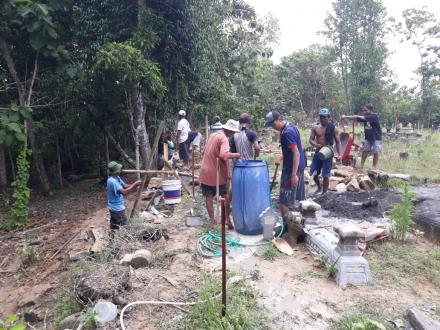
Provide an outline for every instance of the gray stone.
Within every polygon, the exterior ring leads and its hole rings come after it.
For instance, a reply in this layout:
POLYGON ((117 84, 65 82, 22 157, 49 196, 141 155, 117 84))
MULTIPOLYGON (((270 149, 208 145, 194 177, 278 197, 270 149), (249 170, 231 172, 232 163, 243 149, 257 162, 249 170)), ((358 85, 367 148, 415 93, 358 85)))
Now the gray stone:
POLYGON ((407 316, 411 326, 416 330, 439 330, 440 328, 440 323, 432 319, 424 313, 419 310, 415 308, 412 308, 407 311, 407 316))
POLYGON ((142 250, 138 250, 131 254, 126 254, 120 261, 120 265, 128 266, 129 265, 136 269, 139 268, 146 267, 151 263, 152 259, 152 255, 150 251, 145 249, 140 249, 142 250))
POLYGON ((81 322, 81 314, 82 313, 78 312, 67 317, 62 321, 61 322, 57 329, 60 330, 72 329, 76 329, 80 326, 81 322))
POLYGON ((349 284, 354 285, 361 285, 370 283, 372 279, 368 263, 366 259, 360 256, 340 256, 337 260, 336 266, 337 270, 336 281, 338 285, 344 287, 349 284))
POLYGON ((321 209, 321 206, 317 203, 310 199, 306 199, 308 200, 300 201, 300 206, 301 210, 306 211, 317 211, 321 209))
POLYGON ((69 260, 72 261, 77 261, 83 259, 84 259, 89 256, 90 256, 90 251, 84 250, 82 251, 73 251, 69 252, 69 260))

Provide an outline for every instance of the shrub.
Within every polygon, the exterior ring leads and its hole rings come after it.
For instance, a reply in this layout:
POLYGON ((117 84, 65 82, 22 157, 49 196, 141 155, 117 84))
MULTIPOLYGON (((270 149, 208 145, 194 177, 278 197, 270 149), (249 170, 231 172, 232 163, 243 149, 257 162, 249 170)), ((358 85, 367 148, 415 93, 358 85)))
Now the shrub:
POLYGON ((402 202, 395 204, 390 214, 390 217, 393 222, 391 233, 393 238, 403 241, 410 230, 414 224, 413 219, 414 211, 415 209, 412 200, 413 193, 409 189, 408 185, 404 185, 403 191, 402 202))

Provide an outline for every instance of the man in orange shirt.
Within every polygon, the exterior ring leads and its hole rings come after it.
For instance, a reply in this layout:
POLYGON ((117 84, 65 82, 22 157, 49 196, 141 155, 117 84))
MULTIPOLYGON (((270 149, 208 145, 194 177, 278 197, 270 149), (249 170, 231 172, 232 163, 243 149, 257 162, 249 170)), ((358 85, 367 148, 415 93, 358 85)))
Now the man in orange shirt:
POLYGON ((227 184, 229 178, 228 163, 228 159, 238 159, 241 155, 238 153, 231 153, 230 151, 229 138, 239 131, 239 125, 238 121, 232 120, 228 120, 226 124, 222 126, 222 130, 215 133, 210 136, 207 142, 204 150, 200 173, 200 179, 203 197, 205 196, 207 209, 211 223, 217 225, 214 215, 213 197, 216 195, 217 175, 216 166, 217 168, 217 159, 219 159, 219 194, 225 198, 225 203, 227 223, 229 228, 233 228, 229 215, 229 202, 227 184))

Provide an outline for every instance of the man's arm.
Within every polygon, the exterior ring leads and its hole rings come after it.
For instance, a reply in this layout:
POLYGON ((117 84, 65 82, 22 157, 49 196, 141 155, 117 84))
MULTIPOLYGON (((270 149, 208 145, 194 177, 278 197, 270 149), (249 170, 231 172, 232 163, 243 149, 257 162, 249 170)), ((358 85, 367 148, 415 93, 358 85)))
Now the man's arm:
POLYGON ((321 148, 322 146, 322 145, 316 142, 316 135, 315 128, 317 127, 313 127, 311 131, 311 134, 309 140, 310 145, 311 145, 316 148, 321 148))
POLYGON ((343 119, 347 119, 352 120, 356 119, 357 120, 364 120, 367 118, 364 116, 357 115, 347 116, 343 115, 339 118, 343 119))
POLYGON ((134 191, 137 187, 141 185, 141 181, 137 181, 127 187, 126 186, 128 185, 124 185, 124 187, 118 190, 118 193, 125 195, 129 194, 134 191))
POLYGON ((340 138, 339 133, 339 131, 337 127, 335 127, 334 132, 334 136, 336 144, 336 148, 339 158, 342 156, 342 150, 340 138))
POLYGON ((254 159, 257 159, 259 157, 261 148, 260 147, 260 146, 257 139, 256 139, 253 144, 254 152, 254 159))
POLYGON ((294 155, 293 162, 292 174, 291 179, 291 187, 296 187, 298 180, 297 173, 299 164, 300 156, 298 148, 296 144, 293 144, 289 146, 289 149, 291 149, 294 155))

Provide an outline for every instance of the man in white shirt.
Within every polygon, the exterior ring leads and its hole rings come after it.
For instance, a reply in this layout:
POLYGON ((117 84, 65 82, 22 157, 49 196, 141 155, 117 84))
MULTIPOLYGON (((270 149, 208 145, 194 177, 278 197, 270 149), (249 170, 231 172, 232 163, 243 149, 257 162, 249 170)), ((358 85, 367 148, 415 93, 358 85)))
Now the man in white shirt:
POLYGON ((187 142, 189 133, 191 129, 190 130, 190 125, 186 118, 186 113, 183 109, 178 112, 179 120, 177 127, 176 143, 179 147, 179 157, 183 162, 185 166, 189 166, 189 159, 190 161, 189 152, 189 147, 187 142))

